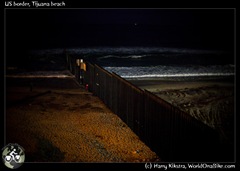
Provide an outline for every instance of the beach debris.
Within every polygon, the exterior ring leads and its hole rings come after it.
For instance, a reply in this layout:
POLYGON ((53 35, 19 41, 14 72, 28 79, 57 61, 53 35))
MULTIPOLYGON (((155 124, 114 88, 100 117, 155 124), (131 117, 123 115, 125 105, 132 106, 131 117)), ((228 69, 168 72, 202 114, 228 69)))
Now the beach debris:
POLYGON ((143 150, 136 150, 131 153, 136 154, 137 154, 141 152, 143 150))

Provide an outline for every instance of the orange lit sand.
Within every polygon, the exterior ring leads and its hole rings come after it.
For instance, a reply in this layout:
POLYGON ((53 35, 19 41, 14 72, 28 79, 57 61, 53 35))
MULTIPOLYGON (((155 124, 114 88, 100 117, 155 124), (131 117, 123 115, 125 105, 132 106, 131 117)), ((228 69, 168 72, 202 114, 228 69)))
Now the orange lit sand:
POLYGON ((26 161, 41 162, 135 162, 160 161, 159 157, 144 144, 119 117, 110 111, 98 98, 77 85, 72 77, 67 79, 55 79, 55 85, 53 79, 43 79, 39 82, 33 79, 33 91, 31 92, 27 83, 30 79, 20 80, 15 80, 15 83, 7 84, 6 102, 7 106, 6 111, 6 143, 17 143, 25 149, 26 157, 26 161), (18 85, 19 82, 23 85, 18 85))

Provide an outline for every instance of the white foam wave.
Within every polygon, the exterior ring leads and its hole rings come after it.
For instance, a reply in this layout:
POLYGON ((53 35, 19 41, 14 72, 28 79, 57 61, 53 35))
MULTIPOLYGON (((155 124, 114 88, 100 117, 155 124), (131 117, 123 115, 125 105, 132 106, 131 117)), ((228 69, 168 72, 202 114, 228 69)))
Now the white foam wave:
POLYGON ((148 55, 132 55, 130 56, 126 56, 129 58, 136 59, 140 59, 147 56, 148 55))
POLYGON ((213 76, 232 76, 235 74, 231 73, 194 73, 196 74, 192 73, 188 73, 190 74, 154 74, 138 75, 124 75, 121 77, 126 78, 148 78, 163 77, 201 77, 210 76, 208 77, 213 76))
POLYGON ((129 55, 125 56, 113 55, 106 55, 104 56, 96 58, 99 60, 99 61, 111 58, 128 59, 140 59, 147 56, 148 55, 129 55))
POLYGON ((234 74, 234 67, 233 67, 229 65, 222 66, 215 65, 211 66, 162 66, 142 67, 103 67, 110 72, 113 72, 125 78, 131 78, 158 77, 189 77, 218 76, 233 76, 234 74))

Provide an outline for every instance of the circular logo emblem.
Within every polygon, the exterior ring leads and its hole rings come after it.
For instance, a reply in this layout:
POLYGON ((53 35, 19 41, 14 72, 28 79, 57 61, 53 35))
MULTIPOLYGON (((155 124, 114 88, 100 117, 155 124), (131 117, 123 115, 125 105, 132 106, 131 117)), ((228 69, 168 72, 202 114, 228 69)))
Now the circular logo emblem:
POLYGON ((25 159, 25 155, 24 150, 20 145, 16 144, 9 144, 5 146, 2 150, 2 159, 5 166, 11 169, 15 169, 18 168, 24 163, 25 159))

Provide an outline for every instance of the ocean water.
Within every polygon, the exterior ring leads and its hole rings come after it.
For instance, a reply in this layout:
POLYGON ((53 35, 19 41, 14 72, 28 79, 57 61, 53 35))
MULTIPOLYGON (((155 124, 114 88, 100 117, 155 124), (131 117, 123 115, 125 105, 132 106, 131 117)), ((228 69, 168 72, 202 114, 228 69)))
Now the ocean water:
POLYGON ((56 56, 61 55, 65 52, 75 58, 81 58, 92 63, 95 63, 101 66, 110 72, 113 72, 127 79, 135 79, 158 78, 187 78, 220 77, 227 77, 235 75, 235 66, 233 53, 223 51, 191 49, 183 48, 150 47, 92 47, 90 48, 79 48, 57 49, 47 49, 30 51, 29 54, 34 56, 34 58, 38 58, 44 60, 44 57, 48 56, 48 60, 55 64, 56 56), (55 58, 51 60, 51 56, 55 56, 55 58))

